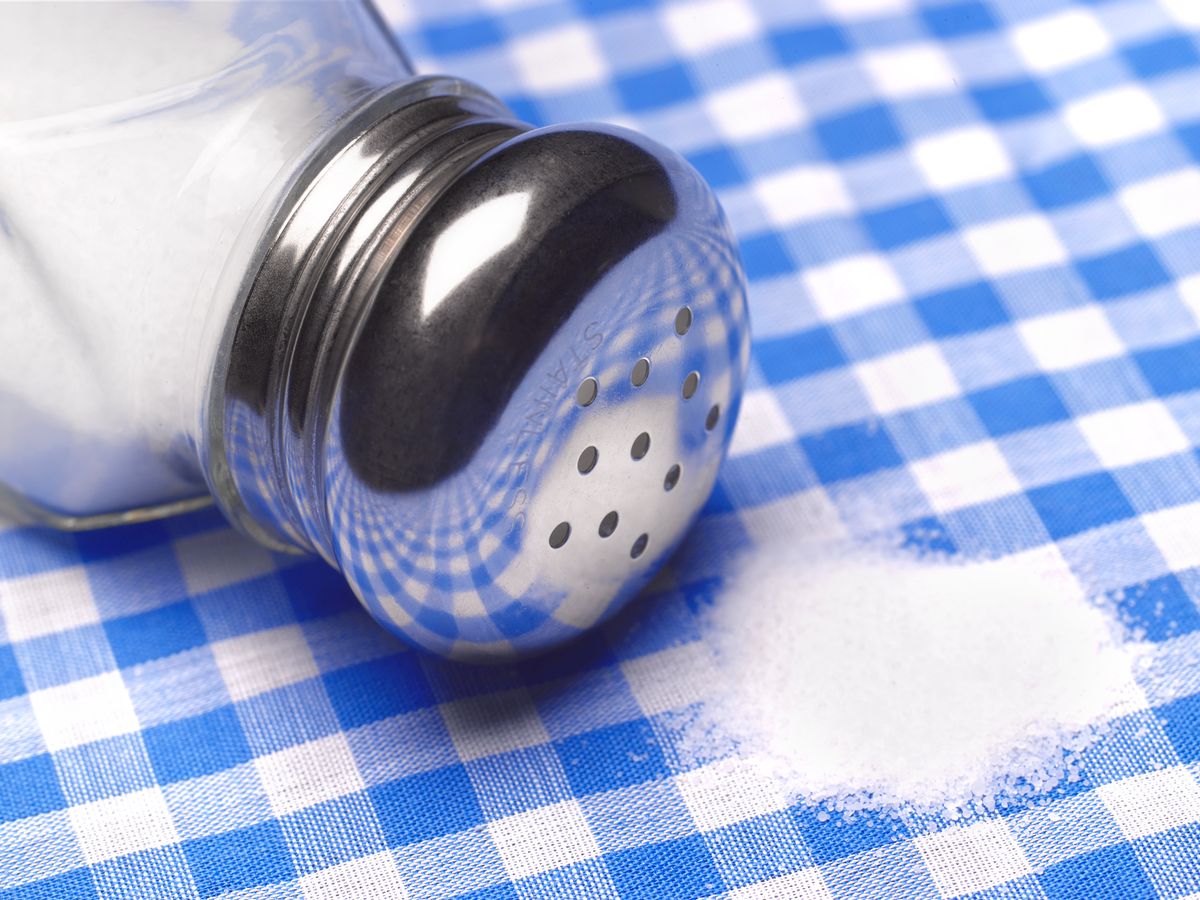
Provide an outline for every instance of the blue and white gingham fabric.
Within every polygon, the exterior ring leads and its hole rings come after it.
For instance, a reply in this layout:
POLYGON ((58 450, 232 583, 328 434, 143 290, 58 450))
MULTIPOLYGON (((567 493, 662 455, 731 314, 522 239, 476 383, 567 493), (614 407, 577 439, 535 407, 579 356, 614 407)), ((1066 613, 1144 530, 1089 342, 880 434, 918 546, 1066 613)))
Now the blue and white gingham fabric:
POLYGON ((532 122, 595 118, 630 124, 685 152, 717 188, 739 234, 749 275, 755 349, 740 428, 714 498, 668 573, 621 618, 566 653, 506 669, 462 669, 408 652, 373 623, 324 564, 276 557, 232 534, 213 513, 74 537, 6 525, 0 537, 0 898, 179 897, 442 897, 1115 898, 1200 896, 1200 347, 1200 0, 975 0, 915 4, 906 0, 419 0, 391 0, 383 9, 423 69, 451 71, 489 85, 532 122), (1033 805, 971 820, 889 828, 843 823, 746 787, 724 763, 689 769, 671 737, 694 697, 678 689, 696 656, 695 609, 712 595, 733 552, 785 531, 905 536, 972 556, 1055 548, 1089 588, 1119 596, 1123 615, 1155 644, 1151 664, 1137 674, 1146 703, 1083 755, 1082 777, 1033 805))

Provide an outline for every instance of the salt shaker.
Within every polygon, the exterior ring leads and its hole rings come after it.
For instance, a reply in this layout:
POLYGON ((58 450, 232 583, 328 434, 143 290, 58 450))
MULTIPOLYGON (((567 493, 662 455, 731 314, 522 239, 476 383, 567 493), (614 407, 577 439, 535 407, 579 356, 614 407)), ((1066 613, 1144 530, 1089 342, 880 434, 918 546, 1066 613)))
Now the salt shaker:
POLYGON ((213 498, 233 524, 270 548, 319 554, 341 572, 377 620, 419 647, 460 660, 491 661, 553 648, 609 616, 640 589, 671 553, 711 492, 736 416, 749 354, 744 280, 734 240, 712 191, 681 157, 635 132, 602 125, 531 128, 481 88, 455 77, 417 77, 369 4, 192 3, 0 5, 0 495, 7 510, 61 528, 88 528, 176 513, 213 498))

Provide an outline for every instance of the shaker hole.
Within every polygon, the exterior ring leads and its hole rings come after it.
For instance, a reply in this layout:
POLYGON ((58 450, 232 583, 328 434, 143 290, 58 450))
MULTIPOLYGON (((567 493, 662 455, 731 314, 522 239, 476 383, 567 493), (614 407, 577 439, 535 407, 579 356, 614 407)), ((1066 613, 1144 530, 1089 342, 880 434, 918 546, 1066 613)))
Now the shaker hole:
POLYGON ((640 557, 644 552, 648 543, 648 534, 643 533, 635 540, 631 548, 630 553, 631 558, 636 559, 640 557))
POLYGON ((559 523, 552 531, 549 538, 549 544, 554 549, 561 548, 567 541, 571 532, 571 527, 569 523, 564 521, 559 523))
POLYGON ((691 398, 697 391, 700 381, 700 374, 696 371, 692 371, 685 378, 682 388, 682 396, 685 400, 691 398))
POLYGON ((601 521, 599 527, 599 537, 606 538, 612 535, 617 527, 619 519, 618 512, 614 510, 606 514, 601 521))
POLYGON ((712 431, 716 426, 720 418, 720 408, 719 404, 714 404, 710 409, 706 417, 705 426, 707 430, 712 431))
POLYGON ((598 383, 595 377, 588 377, 579 385, 576 395, 576 399, 579 406, 584 407, 590 406, 596 399, 598 392, 598 383))
POLYGON ((676 333, 681 336, 685 335, 690 328, 693 320, 692 312, 689 307, 685 306, 678 310, 676 315, 674 324, 676 333))
POLYGON ((681 475, 681 468, 679 464, 673 464, 668 471, 664 480, 664 490, 669 492, 675 487, 678 482, 681 475))
POLYGON ((581 453, 578 459, 577 467, 580 474, 588 474, 594 469, 598 461, 598 449, 594 446, 587 446, 581 453))
POLYGON ((648 358, 643 357, 636 362, 632 370, 631 379, 633 386, 638 387, 642 386, 647 381, 650 370, 650 362, 648 358))
POLYGON ((639 460, 645 457, 650 447, 650 435, 644 431, 636 437, 631 448, 631 455, 634 460, 639 460))

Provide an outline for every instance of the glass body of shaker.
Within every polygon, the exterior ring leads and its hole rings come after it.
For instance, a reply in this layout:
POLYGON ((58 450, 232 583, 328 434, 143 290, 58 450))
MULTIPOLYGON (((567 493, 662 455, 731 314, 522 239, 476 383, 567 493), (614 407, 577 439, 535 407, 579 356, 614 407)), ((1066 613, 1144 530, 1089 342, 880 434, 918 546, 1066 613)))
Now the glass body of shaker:
POLYGON ((197 453, 200 405, 221 333, 264 225, 294 172, 339 120, 379 89, 412 77, 411 69, 369 5, 362 3, 29 3, 0 6, 0 502, 55 525, 85 526, 170 511, 208 494, 197 453))

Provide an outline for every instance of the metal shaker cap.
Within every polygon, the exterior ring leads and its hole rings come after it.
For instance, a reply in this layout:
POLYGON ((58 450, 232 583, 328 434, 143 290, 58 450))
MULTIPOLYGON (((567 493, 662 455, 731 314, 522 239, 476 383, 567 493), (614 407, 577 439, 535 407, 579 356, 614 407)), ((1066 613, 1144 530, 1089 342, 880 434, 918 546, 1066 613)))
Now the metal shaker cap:
POLYGON ((683 158, 635 132, 608 126, 530 128, 476 111, 455 126, 476 130, 442 147, 437 164, 374 188, 357 217, 342 224, 318 276, 306 279, 305 323, 291 325, 281 389, 264 393, 266 407, 276 406, 274 437, 262 446, 287 501, 260 497, 242 506, 285 542, 308 544, 340 568, 363 603, 379 621, 418 646, 457 659, 488 661, 547 650, 598 624, 638 592, 674 550, 712 491, 735 419, 749 353, 744 278, 733 239, 712 191, 683 158), (445 161, 466 143, 477 148, 445 161))

